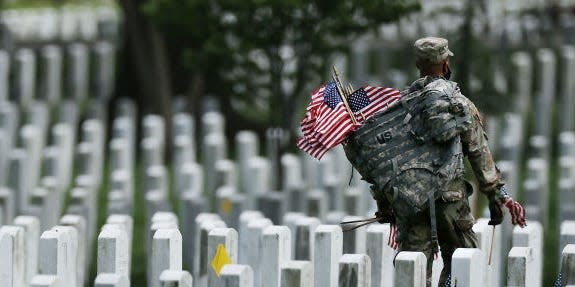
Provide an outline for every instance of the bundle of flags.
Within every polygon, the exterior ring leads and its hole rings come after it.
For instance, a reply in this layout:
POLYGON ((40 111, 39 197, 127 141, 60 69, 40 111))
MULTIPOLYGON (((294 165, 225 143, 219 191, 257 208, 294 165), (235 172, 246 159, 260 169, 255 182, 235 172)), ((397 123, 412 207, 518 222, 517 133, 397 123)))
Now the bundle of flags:
POLYGON ((348 95, 342 94, 342 90, 338 82, 334 81, 322 86, 311 94, 311 101, 307 108, 305 117, 300 123, 303 134, 303 137, 297 138, 297 147, 319 160, 327 151, 343 142, 346 136, 362 125, 365 120, 397 101, 400 97, 400 93, 397 89, 382 87, 366 86, 354 91, 348 95))

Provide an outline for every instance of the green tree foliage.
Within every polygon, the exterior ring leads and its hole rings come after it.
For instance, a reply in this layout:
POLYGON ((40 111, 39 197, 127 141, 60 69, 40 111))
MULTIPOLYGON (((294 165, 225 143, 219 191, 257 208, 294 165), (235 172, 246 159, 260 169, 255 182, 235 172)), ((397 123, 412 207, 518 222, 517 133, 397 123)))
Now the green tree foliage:
POLYGON ((310 90, 327 79, 326 74, 332 53, 345 51, 358 36, 377 29, 381 23, 397 20, 400 16, 419 7, 418 0, 364 0, 360 1, 346 0, 339 1, 323 0, 306 1, 298 0, 150 0, 145 3, 142 10, 158 25, 166 40, 173 67, 174 89, 186 93, 193 103, 198 103, 203 95, 214 95, 219 98, 224 112, 254 123, 280 125, 289 129, 296 115, 296 104, 306 99, 310 90), (178 67, 179 63, 185 63, 184 68, 178 67))

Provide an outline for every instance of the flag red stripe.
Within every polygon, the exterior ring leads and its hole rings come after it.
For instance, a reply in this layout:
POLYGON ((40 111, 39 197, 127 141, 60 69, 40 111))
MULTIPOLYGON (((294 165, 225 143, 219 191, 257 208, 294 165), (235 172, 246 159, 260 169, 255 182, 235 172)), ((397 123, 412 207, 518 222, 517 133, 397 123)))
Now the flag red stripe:
POLYGON ((306 109, 306 116, 299 122, 304 136, 298 139, 296 145, 300 149, 319 159, 330 149, 342 142, 348 134, 354 130, 366 119, 399 99, 399 91, 391 88, 375 87, 368 86, 364 87, 370 103, 357 113, 358 126, 353 123, 343 103, 339 103, 334 109, 329 108, 324 102, 323 93, 325 86, 323 86, 311 93, 311 101, 306 109))

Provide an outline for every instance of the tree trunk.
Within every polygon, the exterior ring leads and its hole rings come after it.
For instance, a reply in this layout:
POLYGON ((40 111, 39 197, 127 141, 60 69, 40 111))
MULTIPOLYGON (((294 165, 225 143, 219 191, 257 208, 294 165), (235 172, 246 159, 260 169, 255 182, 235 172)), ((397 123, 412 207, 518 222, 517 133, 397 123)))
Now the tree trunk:
MULTIPOLYGON (((143 115, 152 113, 160 115, 165 119, 166 129, 166 146, 171 148, 172 136, 172 129, 171 80, 164 39, 161 34, 145 15, 141 12, 141 4, 145 1, 137 0, 121 0, 120 3, 123 9, 124 14, 126 39, 124 51, 124 59, 125 63, 124 72, 120 74, 121 82, 125 96, 134 98, 141 110, 143 115)), ((169 159, 169 149, 165 152, 169 159)))

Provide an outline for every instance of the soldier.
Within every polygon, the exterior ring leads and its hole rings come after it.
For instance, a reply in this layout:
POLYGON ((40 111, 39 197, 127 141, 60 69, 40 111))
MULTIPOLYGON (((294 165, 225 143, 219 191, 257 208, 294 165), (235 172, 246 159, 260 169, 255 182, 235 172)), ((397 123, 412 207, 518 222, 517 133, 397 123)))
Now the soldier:
POLYGON ((512 214, 513 223, 523 227, 525 223, 524 211, 521 206, 510 198, 505 191, 503 181, 489 149, 479 112, 471 101, 462 95, 456 83, 449 80, 451 73, 449 66, 449 56, 453 56, 446 39, 433 37, 418 39, 414 45, 416 65, 420 72, 420 78, 404 91, 398 103, 380 114, 376 114, 350 136, 344 146, 348 158, 364 179, 372 184, 372 194, 378 205, 377 217, 381 218, 380 222, 390 222, 397 225, 398 233, 396 240, 400 251, 421 251, 427 256, 427 287, 431 286, 432 263, 440 248, 444 265, 439 286, 447 286, 451 267, 451 258, 456 248, 477 248, 478 240, 472 228, 474 220, 470 212, 468 197, 474 189, 464 178, 463 158, 467 157, 479 184, 479 191, 488 197, 491 216, 490 225, 498 225, 503 221, 503 204, 518 208, 512 214))

